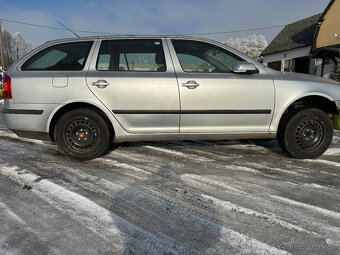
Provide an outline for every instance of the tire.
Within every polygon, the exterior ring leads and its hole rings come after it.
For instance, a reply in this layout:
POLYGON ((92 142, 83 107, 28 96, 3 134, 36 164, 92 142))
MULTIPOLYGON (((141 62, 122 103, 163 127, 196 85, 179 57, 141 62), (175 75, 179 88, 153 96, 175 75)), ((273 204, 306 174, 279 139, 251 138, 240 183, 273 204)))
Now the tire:
POLYGON ((286 148, 284 140, 284 136, 285 130, 289 120, 299 111, 300 111, 305 108, 298 108, 289 112, 283 116, 282 121, 281 119, 280 124, 278 128, 277 135, 277 140, 279 145, 284 153, 288 153, 287 149, 286 148))
POLYGON ((299 111, 291 116, 286 125, 283 134, 283 138, 280 137, 286 150, 292 157, 302 159, 312 159, 321 156, 328 148, 332 141, 333 133, 333 126, 330 117, 324 112, 315 108, 307 108, 299 111))
POLYGON ((70 111, 61 116, 57 122, 54 129, 54 139, 59 149, 63 154, 79 160, 89 160, 101 156, 109 148, 111 141, 111 137, 110 130, 106 122, 101 115, 93 110, 85 108, 79 108, 70 111))

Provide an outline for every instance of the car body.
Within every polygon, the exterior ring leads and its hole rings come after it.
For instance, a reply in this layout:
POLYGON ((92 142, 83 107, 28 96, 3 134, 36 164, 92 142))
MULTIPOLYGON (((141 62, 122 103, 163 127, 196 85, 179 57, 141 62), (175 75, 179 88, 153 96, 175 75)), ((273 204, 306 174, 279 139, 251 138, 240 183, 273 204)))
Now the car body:
POLYGON ((3 99, 3 81, 2 83, 3 77, 3 73, 4 72, 0 71, 0 99, 3 99))
MULTIPOLYGON (((117 36, 89 37, 62 39, 47 42, 13 64, 6 72, 11 94, 5 99, 3 115, 6 126, 20 136, 43 139, 49 138, 55 141, 58 136, 58 124, 64 129, 69 125, 67 117, 59 123, 65 114, 78 109, 95 111, 106 123, 108 131, 104 138, 116 142, 162 140, 275 138, 279 131, 283 134, 279 140, 284 149, 284 130, 291 117, 300 109, 318 109, 329 116, 338 115, 340 107, 340 87, 338 82, 310 76, 274 71, 241 53, 221 43, 207 39, 187 36, 148 36, 121 35, 117 36)), ((82 145, 89 152, 87 141, 77 147, 74 142, 90 133, 90 138, 97 137, 99 129, 92 134, 90 123, 62 135, 67 136, 64 145, 56 141, 61 150, 70 156, 83 159, 88 159, 99 156, 99 152, 92 154, 81 153, 82 145), (74 146, 74 153, 69 152, 64 147, 74 146)), ((310 131, 320 133, 320 140, 329 133, 310 122, 305 134, 310 138, 310 131)), ((313 154, 304 155, 309 158, 317 156, 324 151, 313 154)), ((305 157, 294 153, 287 151, 295 157, 305 157)))

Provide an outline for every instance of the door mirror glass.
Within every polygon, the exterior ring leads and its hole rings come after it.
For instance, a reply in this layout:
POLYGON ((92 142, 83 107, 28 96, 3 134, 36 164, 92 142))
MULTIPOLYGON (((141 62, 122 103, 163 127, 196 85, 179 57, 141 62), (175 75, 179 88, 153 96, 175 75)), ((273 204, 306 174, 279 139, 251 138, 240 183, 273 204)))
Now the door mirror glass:
POLYGON ((238 62, 233 69, 234 74, 235 73, 244 74, 254 74, 259 73, 259 71, 256 67, 255 64, 247 62, 238 62))

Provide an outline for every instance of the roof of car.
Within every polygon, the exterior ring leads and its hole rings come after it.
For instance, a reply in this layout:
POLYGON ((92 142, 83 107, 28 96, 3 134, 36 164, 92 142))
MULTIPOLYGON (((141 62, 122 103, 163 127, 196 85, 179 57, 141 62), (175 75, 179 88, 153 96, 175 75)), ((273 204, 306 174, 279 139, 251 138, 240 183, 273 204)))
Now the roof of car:
POLYGON ((169 38, 176 38, 191 39, 208 40, 210 39, 189 35, 147 35, 127 34, 113 34, 111 35, 92 36, 80 37, 76 37, 57 39, 44 42, 47 43, 61 42, 68 41, 77 41, 77 40, 81 41, 85 40, 108 39, 127 39, 131 38, 136 39, 136 38, 147 39, 169 38))
POLYGON ((319 20, 322 14, 321 13, 298 21, 287 25, 284 28, 274 39, 261 54, 262 56, 274 53, 298 48, 312 45, 313 40, 319 20))

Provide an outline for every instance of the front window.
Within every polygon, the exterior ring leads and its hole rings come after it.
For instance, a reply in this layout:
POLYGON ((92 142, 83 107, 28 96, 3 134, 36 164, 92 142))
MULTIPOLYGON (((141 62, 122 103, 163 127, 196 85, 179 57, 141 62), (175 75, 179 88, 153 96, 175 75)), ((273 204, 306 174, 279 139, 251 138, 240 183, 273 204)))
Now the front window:
POLYGON ((81 42, 67 43, 55 45, 47 48, 39 52, 30 58, 23 64, 21 69, 24 71, 75 71, 83 69, 90 50, 93 43, 92 41, 88 42, 81 42))
POLYGON ((166 66, 163 48, 161 40, 141 40, 138 39, 134 40, 122 40, 102 41, 98 56, 97 65, 97 70, 102 71, 129 71, 152 72, 162 72, 166 71, 166 66))
POLYGON ((230 73, 238 62, 244 60, 228 51, 217 46, 202 42, 195 41, 179 40, 172 40, 173 45, 177 54, 179 61, 182 67, 183 71, 187 72, 210 73, 230 73))

